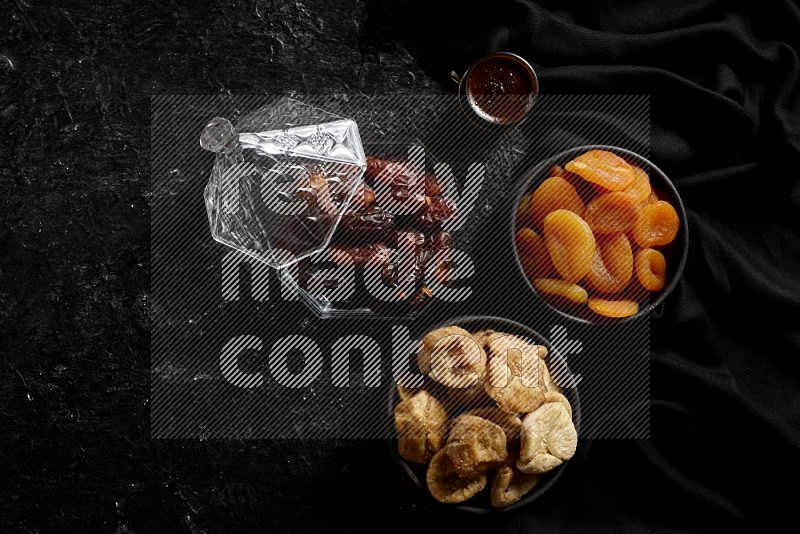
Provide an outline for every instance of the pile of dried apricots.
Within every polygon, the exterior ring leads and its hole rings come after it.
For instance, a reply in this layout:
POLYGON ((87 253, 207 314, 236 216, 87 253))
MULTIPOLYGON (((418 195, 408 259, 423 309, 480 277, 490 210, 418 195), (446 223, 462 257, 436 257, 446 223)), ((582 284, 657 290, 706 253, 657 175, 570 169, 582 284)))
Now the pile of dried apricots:
POLYGON ((601 316, 619 318, 635 315, 639 309, 639 304, 648 293, 661 290, 666 284, 667 262, 664 254, 665 248, 674 241, 681 223, 675 208, 652 190, 648 173, 608 150, 590 150, 569 161, 563 168, 557 165, 550 168, 548 177, 534 191, 524 194, 517 209, 516 248, 523 269, 538 293, 552 299, 574 305, 587 304, 590 310, 601 316))

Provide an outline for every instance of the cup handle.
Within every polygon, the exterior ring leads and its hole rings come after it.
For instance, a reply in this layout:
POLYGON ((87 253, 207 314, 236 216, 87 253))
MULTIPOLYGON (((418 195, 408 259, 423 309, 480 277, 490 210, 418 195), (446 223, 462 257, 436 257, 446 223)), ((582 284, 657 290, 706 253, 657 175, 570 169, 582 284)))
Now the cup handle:
POLYGON ((454 83, 458 86, 460 86, 462 78, 456 71, 452 71, 448 72, 448 78, 454 83))

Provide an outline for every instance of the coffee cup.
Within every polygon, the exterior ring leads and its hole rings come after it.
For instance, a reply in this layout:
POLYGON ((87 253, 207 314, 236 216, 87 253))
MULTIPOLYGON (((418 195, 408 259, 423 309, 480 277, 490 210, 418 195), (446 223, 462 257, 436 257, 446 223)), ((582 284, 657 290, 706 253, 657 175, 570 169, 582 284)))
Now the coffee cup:
POLYGON ((462 100, 462 108, 472 117, 478 117, 483 125, 517 125, 524 121, 534 104, 539 92, 539 84, 537 75, 529 63, 519 55, 508 52, 497 52, 478 59, 466 72, 463 76, 459 76, 454 72, 450 72, 450 78, 459 85, 459 95, 462 100))

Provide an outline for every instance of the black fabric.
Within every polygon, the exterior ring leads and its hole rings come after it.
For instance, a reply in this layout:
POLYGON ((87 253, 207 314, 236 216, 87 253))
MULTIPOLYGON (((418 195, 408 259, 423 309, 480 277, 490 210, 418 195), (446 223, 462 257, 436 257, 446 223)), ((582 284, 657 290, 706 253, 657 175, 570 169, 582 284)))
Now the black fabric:
MULTIPOLYGON (((791 518, 800 454, 800 164, 800 8, 792 2, 729 3, 712 1, 657 2, 605 1, 601 2, 498 0, 491 2, 446 2, 433 14, 427 2, 386 2, 412 50, 435 75, 464 70, 481 55, 499 50, 514 51, 530 60, 539 74, 543 93, 645 93, 651 95, 652 159, 673 179, 688 209, 691 251, 682 281, 668 301, 664 315, 652 322, 651 403, 652 439, 645 441, 595 441, 568 502, 547 501, 554 507, 544 525, 581 530, 662 531, 762 530, 791 518)), ((534 533, 543 520, 541 508, 520 512, 519 530, 534 533)))
MULTIPOLYGON (((790 2, 682 2, 525 2, 310 0, 299 2, 236 0, 207 6, 191 0, 146 0, 34 2, 0 1, 0 500, 0 532, 160 533, 325 532, 668 532, 767 531, 785 519, 791 529, 797 498, 800 409, 800 207, 799 8, 790 2), (482 53, 498 49, 517 51, 535 63, 545 92, 652 93, 652 157, 677 183, 690 214, 691 248, 685 276, 653 327, 651 441, 596 441, 540 500, 519 511, 488 517, 457 514, 422 497, 394 466, 383 442, 238 441, 172 441, 150 439, 150 171, 150 96, 155 94, 320 93, 413 94, 450 91, 446 71, 461 70, 482 53), (422 64, 397 44, 401 34, 422 64)), ((207 176, 188 176, 176 167, 176 181, 195 181, 198 199, 207 176)), ((297 324, 315 320, 308 311, 297 315, 297 324)))

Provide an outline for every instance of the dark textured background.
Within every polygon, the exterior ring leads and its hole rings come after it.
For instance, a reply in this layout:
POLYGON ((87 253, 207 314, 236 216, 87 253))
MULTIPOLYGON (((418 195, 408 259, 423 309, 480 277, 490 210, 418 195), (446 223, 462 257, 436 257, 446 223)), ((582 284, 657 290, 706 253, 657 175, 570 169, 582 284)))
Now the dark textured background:
MULTIPOLYGON (((342 308, 375 305, 376 318, 319 319, 303 302, 283 300, 276 271, 267 284, 272 291, 264 300, 252 298, 254 269, 243 269, 238 278, 241 298, 226 303, 222 295, 222 260, 233 250, 212 240, 201 191, 210 178, 215 155, 200 148, 197 136, 211 116, 245 114, 270 100, 264 97, 170 96, 153 100, 151 138, 151 271, 150 303, 152 376, 151 433, 158 438, 234 437, 253 438, 378 438, 387 436, 386 400, 391 386, 390 355, 407 355, 392 328, 409 329, 411 338, 419 338, 433 325, 461 315, 497 316, 525 323, 555 343, 551 326, 565 327, 568 338, 581 341, 581 353, 561 347, 572 373, 580 375, 582 437, 649 437, 649 320, 630 321, 619 327, 575 325, 530 296, 530 290, 514 259, 509 221, 516 178, 523 171, 528 179, 545 179, 533 169, 554 154, 588 142, 606 143, 646 154, 649 147, 649 97, 638 95, 542 95, 523 128, 490 132, 471 126, 460 110, 455 94, 413 95, 401 97, 350 95, 338 102, 326 95, 305 97, 305 101, 356 120, 367 153, 384 155, 387 149, 406 156, 410 137, 424 145, 427 156, 451 167, 464 192, 475 195, 470 209, 464 196, 453 194, 461 227, 452 234, 457 247, 471 258, 474 269, 467 282, 471 294, 459 303, 435 298, 421 306, 388 305, 355 293, 351 303, 337 302, 342 308), (317 343, 323 359, 320 377, 294 393, 274 380, 275 372, 268 362, 289 335, 300 335, 317 343), (353 378, 348 388, 335 387, 330 382, 335 356, 331 349, 344 335, 367 335, 381 347, 384 379, 378 387, 367 387, 361 380, 363 357, 349 357, 353 378), (239 367, 246 372, 262 372, 266 382, 255 388, 233 387, 219 370, 222 347, 242 335, 254 336, 264 344, 261 350, 239 355, 239 367), (483 163, 486 176, 464 187, 468 164, 483 163)), ((292 356, 291 360, 301 369, 302 359, 292 356)))
POLYGON ((0 366, 0 532, 80 532, 415 531, 432 524, 520 531, 625 529, 630 532, 760 530, 784 518, 795 503, 774 481, 796 481, 799 445, 798 374, 800 297, 798 240, 800 143, 798 101, 800 16, 796 4, 779 2, 735 9, 708 0, 665 9, 658 3, 603 1, 587 10, 570 2, 492 2, 490 7, 459 4, 468 21, 435 17, 413 2, 396 2, 388 18, 375 3, 313 0, 302 3, 238 1, 206 6, 187 1, 98 3, 1 0, 0 19, 0 366), (509 48, 535 58, 544 86, 555 92, 592 91, 653 93, 653 159, 674 178, 686 201, 694 234, 685 277, 653 331, 652 441, 598 441, 544 498, 525 510, 494 519, 459 516, 423 500, 393 469, 381 442, 169 442, 149 439, 149 95, 179 93, 324 92, 407 93, 444 90, 442 71, 496 48, 509 48), (426 63, 417 62, 402 46, 391 25, 399 26, 426 63))

